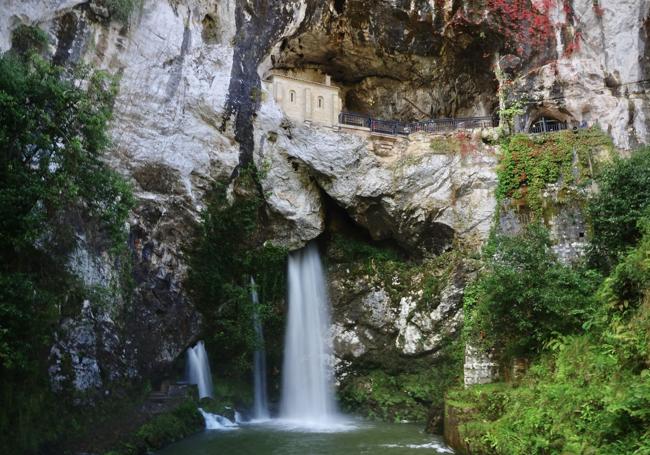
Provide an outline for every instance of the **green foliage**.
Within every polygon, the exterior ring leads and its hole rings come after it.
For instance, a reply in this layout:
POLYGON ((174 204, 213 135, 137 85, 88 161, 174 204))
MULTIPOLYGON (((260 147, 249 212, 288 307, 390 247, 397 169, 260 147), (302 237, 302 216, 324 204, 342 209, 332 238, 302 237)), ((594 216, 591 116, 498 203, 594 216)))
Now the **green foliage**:
POLYGON ((395 373, 381 369, 373 369, 364 374, 345 381, 339 393, 342 406, 352 412, 361 413, 368 417, 388 421, 401 422, 405 420, 413 422, 425 422, 432 406, 442 410, 445 391, 459 383, 462 377, 463 353, 462 346, 457 342, 452 343, 439 353, 435 366, 431 366, 429 361, 414 361, 411 370, 395 373))
POLYGON ((48 38, 46 33, 38 27, 21 24, 12 32, 12 51, 13 51, 21 55, 27 55, 31 53, 44 53, 48 43, 48 38))
POLYGON ((560 182, 565 186, 587 184, 597 173, 601 150, 611 150, 612 146, 610 138, 596 128, 576 131, 566 131, 535 136, 522 134, 515 135, 502 145, 503 154, 498 172, 499 182, 496 195, 499 200, 510 198, 524 202, 538 217, 542 214, 543 204, 543 191, 546 185, 560 182))
POLYGON ((639 219, 638 226, 639 230, 643 237, 636 248, 628 252, 628 254, 612 271, 600 293, 601 299, 610 303, 611 307, 624 311, 635 306, 640 300, 646 289, 650 288, 650 217, 639 219))
POLYGON ((128 185, 103 163, 101 156, 108 143, 106 130, 116 83, 105 75, 82 68, 70 73, 41 59, 26 43, 42 41, 43 33, 31 28, 19 27, 14 38, 26 46, 17 53, 0 56, 0 375, 0 394, 4 397, 0 417, 2 446, 15 454, 36 449, 43 441, 59 436, 64 431, 62 419, 48 422, 47 418, 54 414, 53 398, 47 383, 46 360, 54 329, 59 319, 90 294, 66 269, 67 254, 74 245, 76 232, 83 226, 91 231, 98 248, 125 247, 124 223, 133 201, 128 185), (72 81, 77 78, 88 83, 84 90, 72 81), (38 397, 37 403, 29 397, 38 397))
MULTIPOLYGON (((282 300, 285 292, 285 266, 287 251, 263 241, 262 200, 256 186, 253 171, 245 170, 234 184, 233 200, 229 199, 227 187, 217 183, 208 197, 208 204, 202 215, 197 238, 189 250, 189 270, 187 284, 192 297, 205 319, 207 342, 215 348, 207 351, 219 352, 218 368, 223 368, 225 373, 249 376, 252 353, 259 344, 252 325, 254 308, 251 299, 251 276, 255 279, 260 300, 260 316, 265 332, 270 339, 281 339, 283 320, 282 300)), ((270 346, 270 364, 278 363, 281 355, 280 346, 270 346)))
POLYGON ((144 443, 149 450, 162 448, 165 445, 188 436, 198 431, 203 428, 203 418, 198 411, 194 402, 189 401, 170 413, 161 415, 142 426, 136 433, 136 438, 144 443))
MULTIPOLYGON (((465 415, 470 417, 461 427, 461 432, 474 453, 514 455, 536 453, 561 454, 567 453, 618 454, 646 454, 650 448, 648 433, 650 426, 650 372, 646 367, 638 372, 629 369, 629 361, 609 352, 602 340, 585 335, 560 338, 554 345, 554 352, 547 354, 531 368, 523 382, 516 387, 504 385, 485 387, 481 386, 453 393, 451 398, 466 403, 465 415)), ((619 334, 632 335, 636 342, 647 342, 647 333, 644 340, 636 338, 641 332, 625 330, 619 334)), ((648 318, 647 313, 645 317, 646 331, 648 318)))
POLYGON ((590 258, 592 263, 606 270, 616 263, 621 254, 641 238, 641 231, 638 224, 639 220, 650 205, 650 148, 644 148, 633 153, 629 159, 616 158, 611 165, 607 167, 598 179, 599 193, 589 204, 589 211, 593 232, 593 238, 590 258))
POLYGON ((132 14, 136 7, 140 6, 142 0, 101 0, 101 3, 107 8, 111 18, 115 20, 123 23, 127 23, 132 14))
POLYGON ((173 410, 159 415, 143 425, 124 443, 116 450, 105 453, 105 455, 143 455, 159 449, 173 442, 180 440, 200 431, 204 426, 203 418, 199 412, 194 401, 188 400, 173 410))
MULTIPOLYGON (((499 110, 499 117, 502 124, 506 126, 508 132, 512 132, 515 130, 514 125, 514 121, 516 117, 521 115, 525 112, 524 109, 525 104, 519 100, 512 103, 507 107, 505 107, 499 110)), ((504 86, 507 84, 503 84, 504 86)))
POLYGON ((380 262, 399 261, 400 257, 398 253, 395 249, 379 247, 352 237, 339 234, 334 234, 330 247, 330 254, 336 262, 347 263, 358 262, 362 262, 366 265, 380 262))
POLYGON ((572 333, 579 329, 593 307, 591 296, 599 282, 599 276, 595 272, 575 270, 560 263, 550 248, 550 241, 547 231, 539 225, 533 224, 520 234, 513 237, 497 235, 492 238, 484 251, 486 266, 478 280, 468 288, 465 294, 465 334, 473 344, 486 348, 496 347, 506 356, 525 356, 540 351, 545 343, 556 333, 572 333))
POLYGON ((643 236, 637 246, 626 255, 594 294, 595 309, 583 325, 583 333, 557 336, 547 344, 547 349, 516 387, 500 384, 455 391, 449 395, 449 404, 463 409, 464 418, 459 429, 473 453, 518 455, 534 453, 557 454, 650 454, 650 219, 640 223, 643 236), (489 398, 477 398, 481 394, 489 398))

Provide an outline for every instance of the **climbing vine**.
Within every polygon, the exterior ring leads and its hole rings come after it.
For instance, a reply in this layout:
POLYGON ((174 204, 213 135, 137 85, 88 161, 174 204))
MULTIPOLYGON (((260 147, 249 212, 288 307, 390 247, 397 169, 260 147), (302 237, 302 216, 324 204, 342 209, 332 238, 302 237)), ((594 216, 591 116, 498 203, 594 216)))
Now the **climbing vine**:
POLYGON ((502 144, 502 158, 498 172, 499 180, 497 191, 498 199, 512 198, 524 203, 537 216, 541 215, 543 204, 543 190, 547 185, 561 182, 563 186, 578 185, 588 182, 598 172, 599 154, 601 150, 610 151, 613 146, 610 138, 596 127, 575 132, 567 131, 536 136, 523 134, 517 134, 502 144))
POLYGON ((487 5, 488 12, 497 24, 497 30, 503 36, 507 49, 520 55, 524 54, 524 42, 535 49, 546 45, 553 35, 553 28, 547 13, 554 5, 554 0, 544 0, 540 10, 533 6, 529 0, 488 0, 487 5))
MULTIPOLYGON (((248 379, 253 352, 257 346, 257 338, 252 326, 254 308, 251 299, 251 276, 255 279, 261 303, 260 314, 267 337, 275 339, 282 339, 283 310, 281 305, 285 288, 284 268, 287 254, 286 250, 265 242, 262 204, 263 200, 256 186, 257 175, 255 169, 247 168, 242 170, 231 188, 225 182, 217 182, 207 196, 207 207, 202 213, 197 235, 188 251, 189 263, 187 286, 195 304, 204 317, 205 338, 210 352, 219 352, 219 361, 214 363, 215 369, 239 380, 244 378, 248 379)), ((277 366, 281 355, 280 346, 269 347, 270 364, 277 366)))
POLYGON ((39 54, 46 44, 46 34, 37 28, 24 26, 17 29, 11 42, 21 44, 0 57, 0 376, 0 402, 0 446, 9 453, 32 453, 44 442, 58 439, 69 430, 71 419, 64 415, 65 406, 57 406, 47 380, 47 356, 59 321, 71 314, 77 315, 82 301, 97 293, 85 287, 69 270, 67 257, 76 245, 76 236, 81 232, 99 249, 111 249, 127 262, 125 222, 133 203, 130 186, 104 163, 102 156, 110 143, 107 128, 112 112, 112 103, 116 90, 116 81, 104 73, 85 68, 62 68, 42 59, 39 54))
MULTIPOLYGON (((495 41, 502 51, 519 55, 525 55, 527 48, 534 49, 544 48, 554 36, 552 24, 547 14, 556 4, 556 0, 544 0, 536 6, 529 0, 488 0, 484 2, 478 2, 456 9, 450 23, 457 26, 470 25, 481 27, 487 26, 497 40, 495 41)), ((485 38, 487 30, 483 29, 480 36, 485 38)))

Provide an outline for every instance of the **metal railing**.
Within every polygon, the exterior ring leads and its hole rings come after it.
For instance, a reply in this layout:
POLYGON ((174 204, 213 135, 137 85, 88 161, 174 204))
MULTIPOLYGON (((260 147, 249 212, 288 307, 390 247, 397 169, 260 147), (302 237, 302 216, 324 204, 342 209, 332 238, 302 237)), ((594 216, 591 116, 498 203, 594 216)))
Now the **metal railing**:
POLYGON ((554 120, 543 119, 537 122, 532 125, 529 131, 531 133, 542 133, 555 132, 569 129, 567 123, 554 120))
POLYGON ((371 119, 370 117, 358 114, 346 112, 339 113, 339 123, 341 124, 360 127, 367 128, 371 128, 371 119))
POLYGON ((498 117, 492 116, 435 119, 426 121, 407 123, 396 121, 390 121, 377 119, 361 114, 346 112, 342 112, 339 116, 339 124, 365 128, 367 128, 374 132, 391 135, 408 135, 415 132, 442 133, 460 129, 468 129, 494 127, 498 126, 499 122, 498 117))

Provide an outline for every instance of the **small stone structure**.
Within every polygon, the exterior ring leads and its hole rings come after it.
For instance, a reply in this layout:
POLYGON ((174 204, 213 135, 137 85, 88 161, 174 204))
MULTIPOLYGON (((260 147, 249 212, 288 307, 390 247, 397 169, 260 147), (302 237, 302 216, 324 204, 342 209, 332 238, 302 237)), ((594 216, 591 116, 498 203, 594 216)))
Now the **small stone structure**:
POLYGON ((496 381, 499 377, 498 370, 498 363, 495 361, 490 353, 486 353, 467 343, 465 351, 464 376, 464 383, 465 387, 481 384, 488 384, 496 381))
POLYGON ((266 88, 272 95, 275 101, 279 105, 286 116, 294 121, 312 123, 330 127, 337 127, 339 116, 342 110, 342 104, 339 88, 331 84, 331 77, 326 74, 323 83, 274 73, 265 82, 266 88))
POLYGON ((359 114, 343 111, 343 104, 340 94, 340 88, 332 85, 331 76, 320 73, 310 74, 308 71, 297 76, 273 72, 264 81, 264 89, 271 94, 274 100, 288 118, 297 122, 322 126, 367 132, 372 135, 385 137, 398 135, 407 136, 415 132, 423 132, 433 134, 443 134, 459 129, 491 128, 498 126, 498 117, 492 116, 453 118, 443 118, 407 123, 399 121, 377 119, 365 114, 359 114))

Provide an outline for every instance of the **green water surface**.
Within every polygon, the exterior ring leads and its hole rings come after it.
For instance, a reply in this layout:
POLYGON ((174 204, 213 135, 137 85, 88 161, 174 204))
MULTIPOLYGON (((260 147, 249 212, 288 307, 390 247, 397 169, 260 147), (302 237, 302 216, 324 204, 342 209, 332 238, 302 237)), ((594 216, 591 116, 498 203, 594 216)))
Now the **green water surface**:
POLYGON ((356 421, 347 431, 331 432, 307 432, 303 430, 289 429, 273 423, 243 424, 236 429, 224 430, 208 430, 159 451, 157 455, 333 455, 384 454, 389 455, 454 453, 445 446, 440 437, 423 433, 421 425, 407 424, 396 424, 356 421))

